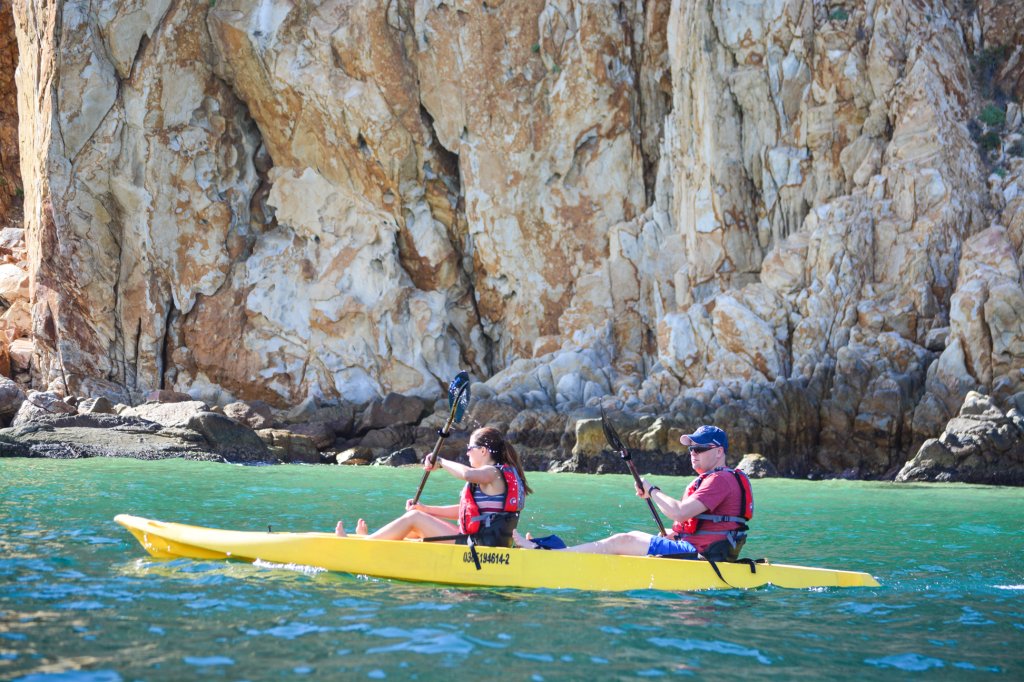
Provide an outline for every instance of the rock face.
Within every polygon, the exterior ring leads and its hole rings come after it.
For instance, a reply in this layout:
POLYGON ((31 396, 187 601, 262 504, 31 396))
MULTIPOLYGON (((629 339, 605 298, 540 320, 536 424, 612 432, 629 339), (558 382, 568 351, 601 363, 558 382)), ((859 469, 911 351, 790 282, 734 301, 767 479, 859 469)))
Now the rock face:
POLYGON ((22 194, 19 165, 18 120, 18 110, 17 89, 15 85, 15 74, 18 63, 18 49, 14 18, 10 3, 5 2, 0 7, 0 228, 6 227, 14 209, 20 204, 22 194))
MULTIPOLYGON (((36 386, 130 403, 155 389, 183 391, 210 404, 261 400, 273 406, 378 402, 391 393, 434 401, 461 366, 485 383, 477 393, 527 415, 502 421, 529 440, 572 450, 576 433, 549 413, 572 414, 601 404, 665 418, 665 429, 712 421, 728 429, 736 451, 763 452, 784 475, 844 473, 867 477, 892 476, 924 441, 940 431, 972 389, 1003 403, 1024 389, 1024 275, 1024 144, 1021 126, 1024 17, 1017 3, 890 0, 821 3, 810 0, 614 3, 569 0, 301 3, 286 0, 197 2, 110 0, 101 6, 52 0, 12 0, 20 57, 18 90, 36 386)), ((375 417, 370 430, 394 423, 375 417)))

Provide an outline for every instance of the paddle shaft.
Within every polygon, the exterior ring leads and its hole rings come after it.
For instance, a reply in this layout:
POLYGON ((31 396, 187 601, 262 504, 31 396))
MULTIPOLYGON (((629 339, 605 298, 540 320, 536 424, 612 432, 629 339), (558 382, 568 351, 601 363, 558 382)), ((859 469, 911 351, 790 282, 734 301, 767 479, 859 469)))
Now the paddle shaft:
MULTIPOLYGON (((626 451, 619 453, 626 463, 633 477, 638 488, 643 492, 643 484, 632 460, 626 451)), ((651 498, 647 496, 646 501, 657 524, 663 537, 667 537, 667 532, 660 516, 651 498)))
MULTIPOLYGON (((449 417, 444 427, 439 433, 439 437, 432 451, 426 458, 432 463, 435 462, 444 439, 450 435, 450 430, 454 422, 461 398, 468 384, 460 388, 453 401, 449 417)), ((424 472, 412 503, 417 504, 432 469, 427 469, 424 472)))

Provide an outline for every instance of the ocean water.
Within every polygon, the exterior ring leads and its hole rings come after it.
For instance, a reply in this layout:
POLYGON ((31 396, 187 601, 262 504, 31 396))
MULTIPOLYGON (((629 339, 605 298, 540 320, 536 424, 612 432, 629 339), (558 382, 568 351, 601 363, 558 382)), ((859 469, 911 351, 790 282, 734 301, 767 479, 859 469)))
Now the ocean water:
MULTIPOLYGON (((743 555, 790 563, 868 571, 880 580, 880 588, 789 590, 773 588, 682 593, 458 588, 402 583, 313 570, 231 562, 152 559, 112 518, 117 512, 214 527, 254 530, 330 530, 341 516, 352 528, 360 515, 374 528, 401 512, 422 475, 417 469, 282 466, 247 467, 178 461, 0 459, 0 679, 29 681, 393 679, 444 680, 473 673, 485 679, 526 680, 755 677, 759 679, 1024 679, 1024 490, 962 485, 899 485, 875 482, 755 480, 756 517, 743 555)), ((653 531, 653 522, 627 477, 529 473, 535 491, 519 527, 539 535, 555 532, 572 543, 632 528, 653 531)), ((433 505, 455 502, 458 481, 435 471, 422 498, 433 505)), ((681 492, 687 480, 660 477, 661 488, 681 492)))

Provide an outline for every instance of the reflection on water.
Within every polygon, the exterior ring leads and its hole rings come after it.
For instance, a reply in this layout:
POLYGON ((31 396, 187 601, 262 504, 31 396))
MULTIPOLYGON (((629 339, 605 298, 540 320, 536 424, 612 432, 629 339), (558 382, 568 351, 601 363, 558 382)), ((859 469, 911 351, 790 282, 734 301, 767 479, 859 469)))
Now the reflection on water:
MULTIPOLYGON (((959 679, 967 671, 1018 679, 1024 671, 1019 643, 1023 626, 1020 522, 1024 501, 1018 490, 960 486, 902 486, 851 482, 757 481, 759 513, 745 554, 784 562, 866 570, 881 578, 882 588, 665 593, 648 591, 617 593, 449 587, 395 582, 272 564, 152 559, 111 518, 119 512, 238 529, 330 530, 340 513, 363 516, 375 527, 399 512, 418 482, 420 472, 336 467, 234 467, 182 462, 0 460, 0 680, 174 680, 213 677, 256 680, 291 678, 447 679, 464 673, 467 664, 515 679, 618 678, 752 673, 758 677, 863 679, 926 674, 929 679, 959 679)), ((627 477, 532 474, 536 491, 520 526, 543 535, 555 531, 571 542, 591 540, 614 531, 651 526, 649 511, 634 497, 627 477)), ((451 503, 459 491, 454 482, 432 479, 424 495, 428 503, 451 503)), ((686 481, 665 479, 663 489, 682 488, 686 481)))

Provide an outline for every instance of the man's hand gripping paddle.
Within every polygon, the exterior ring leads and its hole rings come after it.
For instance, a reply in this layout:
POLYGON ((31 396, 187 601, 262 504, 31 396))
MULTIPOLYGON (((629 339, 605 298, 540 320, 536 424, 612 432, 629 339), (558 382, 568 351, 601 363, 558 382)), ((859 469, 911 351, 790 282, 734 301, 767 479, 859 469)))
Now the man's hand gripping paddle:
MULTIPOLYGON (((450 414, 446 424, 438 432, 439 437, 431 453, 427 455, 427 460, 435 462, 444 439, 449 436, 452 425, 460 421, 466 410, 470 399, 469 378, 467 372, 461 371, 454 377, 449 386, 448 391, 450 414)), ((413 500, 414 505, 418 502, 430 472, 430 468, 423 472, 422 478, 413 500)))
MULTIPOLYGON (((602 426, 606 440, 611 447, 620 454, 621 458, 625 461, 634 479, 636 485, 638 489, 643 490, 643 485, 632 459, 631 455, 628 450, 624 445, 607 418, 602 407, 601 410, 601 418, 602 426)), ((655 520, 660 530, 660 535, 667 536, 667 532, 660 516, 652 500, 648 497, 646 501, 655 520)))

